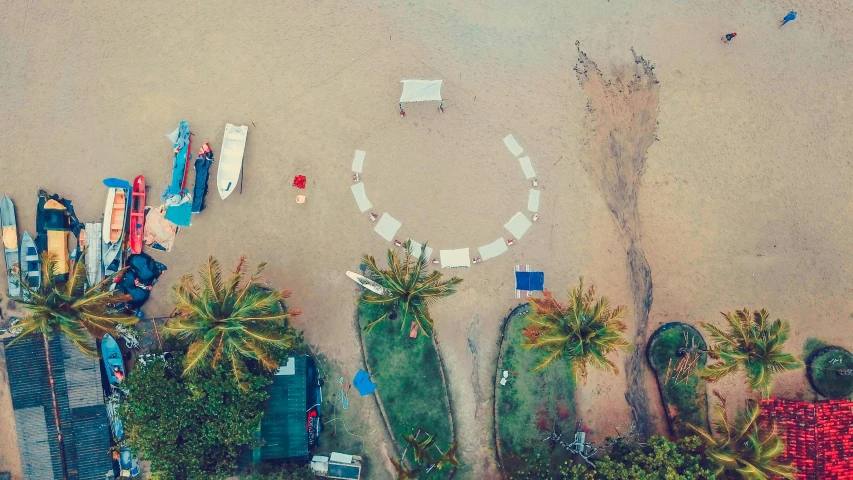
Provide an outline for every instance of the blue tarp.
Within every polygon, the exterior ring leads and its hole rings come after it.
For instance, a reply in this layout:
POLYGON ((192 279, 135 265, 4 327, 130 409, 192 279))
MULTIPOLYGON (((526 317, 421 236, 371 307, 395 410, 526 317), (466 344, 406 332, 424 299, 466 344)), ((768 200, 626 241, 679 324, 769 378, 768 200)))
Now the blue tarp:
POLYGON ((540 291, 544 290, 544 272, 515 272, 516 278, 516 290, 529 291, 540 291))
POLYGON ((366 372, 360 369, 355 376, 353 381, 353 385, 357 388, 361 396, 364 396, 374 392, 376 384, 370 380, 370 375, 366 372))
POLYGON ((188 166, 190 135, 190 125, 185 121, 181 121, 177 130, 168 137, 173 141, 175 152, 171 182, 164 195, 164 200, 170 196, 178 195, 182 196, 185 192, 182 191, 181 186, 184 180, 185 170, 188 166))
POLYGON ((189 201, 181 204, 167 207, 165 218, 166 219, 179 226, 190 226, 191 222, 191 209, 192 205, 189 201))

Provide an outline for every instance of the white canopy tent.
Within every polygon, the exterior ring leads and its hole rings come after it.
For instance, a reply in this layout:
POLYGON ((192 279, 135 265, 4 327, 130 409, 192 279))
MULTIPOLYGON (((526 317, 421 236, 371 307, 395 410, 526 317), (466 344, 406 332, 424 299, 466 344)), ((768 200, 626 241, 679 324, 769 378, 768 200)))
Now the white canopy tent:
POLYGON ((403 103, 425 102, 434 101, 440 101, 439 110, 443 111, 443 100, 441 94, 441 90, 442 80, 402 80, 403 90, 399 102, 399 106, 401 115, 405 115, 403 108, 403 103))

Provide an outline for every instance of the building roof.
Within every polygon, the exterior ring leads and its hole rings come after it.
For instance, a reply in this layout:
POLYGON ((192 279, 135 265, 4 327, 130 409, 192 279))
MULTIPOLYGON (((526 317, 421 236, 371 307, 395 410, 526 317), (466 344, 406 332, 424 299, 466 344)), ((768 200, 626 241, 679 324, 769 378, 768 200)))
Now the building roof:
MULTIPOLYGON (((109 453, 110 435, 101 386, 100 367, 97 360, 85 356, 68 339, 55 335, 50 341, 50 356, 54 377, 61 425, 66 453, 66 464, 69 476, 73 480, 103 480, 108 472, 112 472, 112 461, 109 453)), ((62 468, 43 344, 41 337, 35 336, 22 339, 9 347, 10 339, 4 340, 6 360, 24 474, 28 480, 62 478, 62 468)))
POLYGON ((307 427, 307 356, 296 356, 290 358, 287 365, 282 366, 273 377, 273 383, 267 388, 270 395, 261 424, 261 436, 265 443, 261 448, 261 460, 289 460, 302 459, 307 460, 309 447, 307 427))
POLYGON ((761 402, 764 416, 774 421, 786 446, 785 451, 781 458, 792 462, 798 472, 797 478, 801 480, 814 480, 831 478, 837 480, 853 480, 853 401, 843 400, 831 400, 816 402, 789 401, 778 399, 768 399, 761 402))

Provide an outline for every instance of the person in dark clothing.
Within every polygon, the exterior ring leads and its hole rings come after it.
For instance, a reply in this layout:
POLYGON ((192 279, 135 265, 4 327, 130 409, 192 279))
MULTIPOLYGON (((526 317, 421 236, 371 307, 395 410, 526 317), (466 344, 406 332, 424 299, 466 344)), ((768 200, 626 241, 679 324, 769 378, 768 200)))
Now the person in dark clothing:
POLYGON ((722 37, 722 40, 726 43, 730 42, 731 40, 737 36, 737 33, 729 33, 722 37))

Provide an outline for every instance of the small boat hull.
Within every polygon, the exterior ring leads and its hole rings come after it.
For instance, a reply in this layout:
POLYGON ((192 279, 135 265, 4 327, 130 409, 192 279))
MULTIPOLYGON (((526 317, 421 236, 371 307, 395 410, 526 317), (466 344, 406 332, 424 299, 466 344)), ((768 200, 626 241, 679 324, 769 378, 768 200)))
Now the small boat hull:
POLYGON ((128 200, 128 189, 116 187, 109 187, 108 192, 102 228, 102 263, 105 277, 112 275, 123 267, 123 247, 128 200))
POLYGON ((125 369, 120 348, 118 344, 111 335, 106 334, 101 341, 101 349, 102 359, 108 378, 109 383, 114 386, 119 386, 125 374, 125 369), (121 378, 117 375, 116 370, 120 373, 121 378))
POLYGON ((355 282, 364 288, 370 291, 379 295, 386 295, 388 292, 382 286, 366 277, 350 271, 346 271, 346 275, 355 282))
POLYGON ((145 216, 146 188, 144 177, 140 175, 135 178, 133 185, 130 213, 130 246, 132 253, 137 254, 142 253, 145 216))
POLYGON ((19 297, 21 294, 20 282, 21 274, 18 239, 14 205, 9 197, 4 195, 0 201, 0 228, 2 228, 2 240, 5 256, 5 265, 8 278, 8 291, 10 297, 19 297))
POLYGON ((104 277, 102 258, 102 223, 98 222, 87 222, 85 225, 85 246, 86 250, 85 261, 87 272, 87 282, 90 287, 96 285, 102 281, 104 277))
MULTIPOLYGON (((31 290, 36 290, 40 287, 41 281, 41 260, 34 241, 28 232, 24 232, 22 238, 20 252, 21 250, 21 278, 31 290)), ((22 291, 25 297, 27 297, 26 292, 22 291)))
POLYGON ((234 191, 241 174, 248 130, 248 126, 237 126, 230 124, 226 124, 217 172, 217 186, 220 197, 224 200, 234 191))

